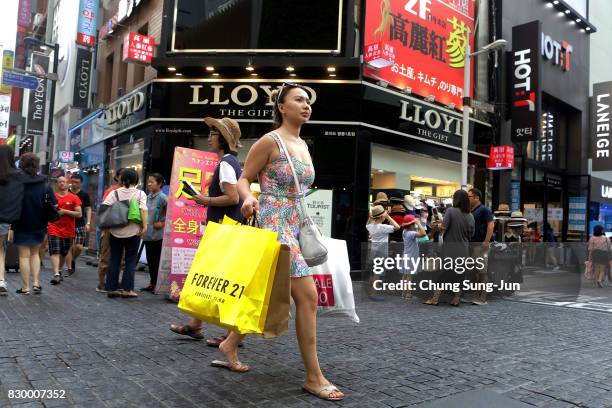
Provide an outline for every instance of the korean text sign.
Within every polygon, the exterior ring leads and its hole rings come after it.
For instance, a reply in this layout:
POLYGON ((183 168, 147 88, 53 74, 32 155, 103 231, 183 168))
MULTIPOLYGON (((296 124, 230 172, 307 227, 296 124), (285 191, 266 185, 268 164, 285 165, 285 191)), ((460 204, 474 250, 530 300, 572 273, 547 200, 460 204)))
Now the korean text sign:
POLYGON ((155 38, 131 32, 124 37, 123 56, 123 62, 131 62, 145 64, 150 63, 154 55, 154 48, 155 42, 155 38))
POLYGON ((410 88, 411 92, 423 96, 435 96, 436 101, 445 104, 453 103, 458 107, 462 107, 464 60, 465 51, 468 40, 473 47, 474 29, 474 0, 368 0, 366 6, 364 64, 364 76, 385 81, 400 89, 410 88))
POLYGON ((99 0, 80 0, 79 5, 78 25, 77 32, 77 43, 88 46, 94 46, 96 39, 96 35, 97 15, 99 7, 99 0))
POLYGON ((183 191, 183 180, 187 181, 203 194, 207 195, 208 186, 218 163, 218 156, 212 153, 179 147, 175 151, 170 185, 168 205, 171 223, 170 243, 171 247, 171 272, 168 278, 170 289, 170 298, 178 299, 181 290, 204 231, 207 209, 195 203, 190 195, 183 191))

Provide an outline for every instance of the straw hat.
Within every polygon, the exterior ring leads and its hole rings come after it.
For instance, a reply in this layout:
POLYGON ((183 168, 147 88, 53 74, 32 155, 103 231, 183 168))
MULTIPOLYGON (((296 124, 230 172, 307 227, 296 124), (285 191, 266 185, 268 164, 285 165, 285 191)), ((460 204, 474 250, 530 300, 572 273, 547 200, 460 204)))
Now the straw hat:
POLYGON ((404 202, 406 206, 410 207, 415 208, 416 204, 416 202, 415 198, 410 195, 405 195, 404 198, 404 202))
POLYGON ((527 221, 528 220, 523 217, 523 213, 520 211, 516 211, 512 212, 509 220, 508 221, 507 225, 511 227, 521 227, 526 225, 527 221))
POLYGON ((401 227, 403 227, 411 225, 416 221, 416 217, 410 214, 404 216, 402 222, 401 227))
POLYGON ((236 152, 237 152, 238 148, 242 146, 239 140, 241 136, 240 128, 238 122, 233 119, 226 117, 219 119, 208 117, 203 119, 209 127, 213 127, 219 131, 228 144, 230 150, 236 152))
POLYGON ((381 205, 376 205, 371 208, 371 214, 372 218, 378 218, 384 215, 386 211, 381 205))
POLYGON ((378 192, 375 199, 374 204, 381 204, 388 205, 388 201, 389 201, 387 194, 383 192, 378 192))
POLYGON ((499 204, 497 211, 496 211, 493 213, 497 216, 510 216, 511 212, 509 205, 507 204, 501 203, 503 204, 499 204))

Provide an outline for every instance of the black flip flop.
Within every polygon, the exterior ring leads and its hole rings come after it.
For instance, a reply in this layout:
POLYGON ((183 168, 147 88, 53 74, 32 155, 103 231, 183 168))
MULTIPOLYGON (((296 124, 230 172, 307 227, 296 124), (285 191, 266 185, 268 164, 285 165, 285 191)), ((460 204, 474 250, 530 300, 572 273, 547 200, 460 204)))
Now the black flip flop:
POLYGON ((17 290, 16 291, 17 294, 26 295, 30 295, 30 291, 25 291, 21 288, 17 290))

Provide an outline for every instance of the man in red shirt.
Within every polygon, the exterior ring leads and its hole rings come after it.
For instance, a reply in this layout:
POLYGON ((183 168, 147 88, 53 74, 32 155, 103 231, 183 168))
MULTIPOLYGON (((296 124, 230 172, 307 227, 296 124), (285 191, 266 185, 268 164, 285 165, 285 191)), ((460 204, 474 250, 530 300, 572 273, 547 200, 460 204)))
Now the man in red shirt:
POLYGON ((48 223, 48 230, 49 251, 53 268, 54 276, 50 283, 56 285, 63 281, 60 273, 63 268, 66 256, 70 250, 75 236, 75 218, 82 218, 81 203, 79 197, 69 191, 67 179, 62 176, 57 179, 58 190, 55 194, 58 202, 59 213, 61 217, 58 221, 48 223))

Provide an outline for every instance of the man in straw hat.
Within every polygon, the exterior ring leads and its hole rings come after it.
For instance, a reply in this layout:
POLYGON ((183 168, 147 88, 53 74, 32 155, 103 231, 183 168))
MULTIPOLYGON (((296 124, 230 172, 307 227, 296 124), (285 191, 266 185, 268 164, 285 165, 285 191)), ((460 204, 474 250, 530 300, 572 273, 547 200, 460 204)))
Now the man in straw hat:
MULTIPOLYGON (((240 141, 241 133, 239 125, 235 120, 226 117, 219 119, 207 117, 203 121, 209 126, 208 145, 209 152, 219 154, 220 162, 214 172, 212 180, 208 188, 208 195, 198 194, 192 198, 199 205, 208 207, 207 214, 207 222, 211 221, 221 223, 225 215, 237 221, 242 221, 241 207, 242 203, 237 192, 237 182, 241 175, 241 168, 237 156, 238 150, 241 146, 240 141)), ((202 321, 198 319, 192 319, 187 325, 170 325, 170 331, 197 339, 202 339, 202 321)), ((209 346, 217 347, 227 336, 220 336, 206 341, 209 346)))

